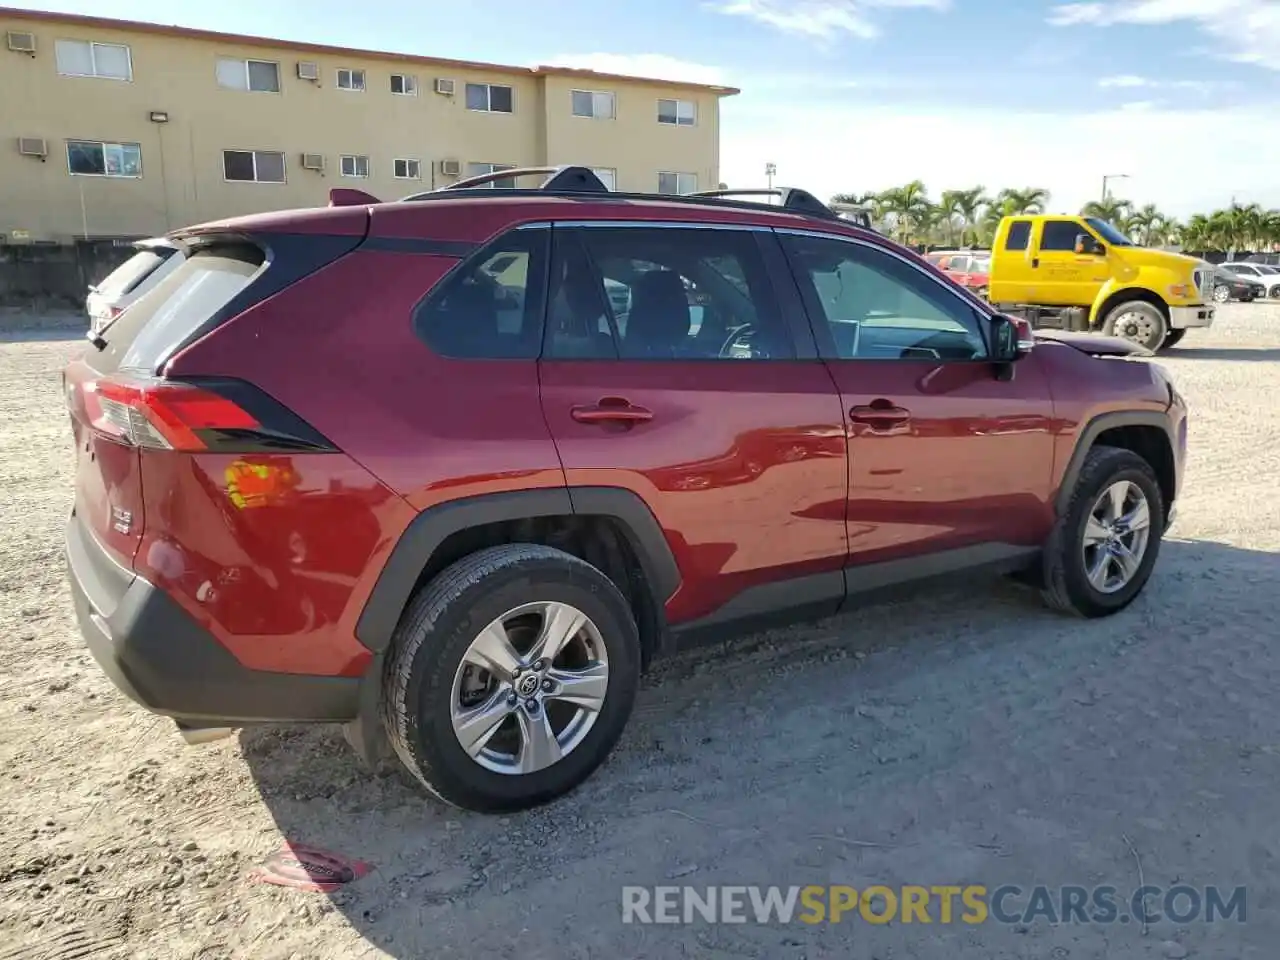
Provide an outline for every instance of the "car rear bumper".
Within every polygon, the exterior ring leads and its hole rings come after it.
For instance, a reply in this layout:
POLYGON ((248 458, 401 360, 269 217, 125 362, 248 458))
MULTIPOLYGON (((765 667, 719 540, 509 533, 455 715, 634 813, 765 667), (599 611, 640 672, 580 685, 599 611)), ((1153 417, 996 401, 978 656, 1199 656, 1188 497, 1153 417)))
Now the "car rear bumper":
POLYGON ((1174 329, 1195 328, 1206 328, 1212 325, 1215 313, 1215 307, 1210 305, 1198 305, 1196 306, 1182 306, 1170 307, 1170 327, 1174 329))
POLYGON ((265 672, 247 669, 164 591, 115 562, 73 513, 66 532, 66 552, 72 596, 80 630, 92 655, 113 683, 127 696, 149 710, 194 726, 235 726, 267 722, 345 722, 357 717, 360 679, 265 672))

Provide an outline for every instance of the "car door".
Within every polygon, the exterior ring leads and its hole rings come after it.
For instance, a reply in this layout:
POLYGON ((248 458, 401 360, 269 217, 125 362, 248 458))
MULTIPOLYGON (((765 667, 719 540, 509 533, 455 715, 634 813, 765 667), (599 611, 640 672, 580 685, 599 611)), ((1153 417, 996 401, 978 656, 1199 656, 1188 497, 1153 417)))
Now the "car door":
POLYGON ((676 556, 682 583, 665 608, 669 624, 707 623, 788 605, 832 613, 844 597, 846 446, 839 394, 815 347, 796 299, 794 283, 775 290, 765 259, 783 257, 769 231, 615 222, 555 226, 545 341, 540 367, 542 405, 572 490, 581 487, 620 487, 634 492, 654 514, 676 556))
POLYGON ((850 547, 849 591, 879 583, 896 568, 909 576, 935 569, 1021 556, 1044 541, 1052 521, 1050 502, 1053 412, 1047 380, 1034 352, 1015 366, 1012 379, 1000 379, 988 357, 988 321, 975 302, 930 274, 907 254, 870 241, 779 231, 818 343, 841 394, 849 451, 849 498, 846 512, 850 547), (933 564, 915 564, 923 556, 933 557, 933 564), (881 566, 908 560, 904 567, 881 566))
POLYGON ((1084 306, 1091 305, 1101 285, 1107 278, 1107 262, 1104 254, 1075 252, 1076 240, 1080 234, 1093 235, 1079 220, 1067 218, 1044 218, 1039 226, 1036 250, 1032 260, 1033 268, 1037 274, 1038 302, 1051 305, 1084 306))
POLYGON ((994 268, 990 290, 990 296, 993 302, 1037 303, 1036 272, 1031 266, 1032 254, 1030 243, 1032 223, 1030 219, 1015 219, 1010 222, 998 249, 992 249, 994 268))

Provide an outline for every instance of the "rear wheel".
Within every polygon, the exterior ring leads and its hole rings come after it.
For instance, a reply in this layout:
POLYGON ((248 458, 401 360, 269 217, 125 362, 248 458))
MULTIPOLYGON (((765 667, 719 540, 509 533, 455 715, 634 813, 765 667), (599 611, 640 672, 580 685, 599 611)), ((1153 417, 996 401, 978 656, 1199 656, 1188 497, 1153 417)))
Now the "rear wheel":
POLYGON ((1269 288, 1267 295, 1269 299, 1280 299, 1280 284, 1276 284, 1269 288))
POLYGON ((600 570, 569 554, 541 545, 513 544, 481 550, 446 569, 418 594, 398 628, 384 694, 383 717, 391 743, 402 762, 430 791, 451 804, 481 811, 517 810, 540 804, 568 792, 589 776, 612 750, 630 714, 639 678, 640 642, 630 606, 614 584, 600 570))
POLYGON ((1168 324, 1162 311, 1154 305, 1145 301, 1131 301, 1120 304, 1111 310, 1104 322, 1103 332, 1108 335, 1121 337, 1154 352, 1164 344, 1168 331, 1168 324))

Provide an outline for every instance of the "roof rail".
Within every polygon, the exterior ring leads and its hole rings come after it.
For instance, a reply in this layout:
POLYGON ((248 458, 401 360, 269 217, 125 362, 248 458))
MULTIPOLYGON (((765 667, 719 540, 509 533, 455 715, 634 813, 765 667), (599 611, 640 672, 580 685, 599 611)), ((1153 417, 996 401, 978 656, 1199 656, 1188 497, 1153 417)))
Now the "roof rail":
POLYGON ((448 194, 455 195, 459 192, 479 188, 492 189, 488 185, 501 180, 513 180, 518 177, 529 176, 542 176, 546 178, 535 188, 537 192, 556 193, 585 193, 590 194, 609 193, 608 188, 590 168, 576 165, 561 165, 557 166, 507 168, 462 179, 431 191, 405 196, 402 200, 419 200, 438 195, 448 194))
POLYGON ((688 193, 683 196, 709 198, 730 198, 738 196, 772 196, 780 198, 780 204, 769 206, 779 206, 786 211, 829 219, 836 219, 835 212, 809 192, 799 188, 769 187, 763 188, 729 189, 725 188, 688 193))

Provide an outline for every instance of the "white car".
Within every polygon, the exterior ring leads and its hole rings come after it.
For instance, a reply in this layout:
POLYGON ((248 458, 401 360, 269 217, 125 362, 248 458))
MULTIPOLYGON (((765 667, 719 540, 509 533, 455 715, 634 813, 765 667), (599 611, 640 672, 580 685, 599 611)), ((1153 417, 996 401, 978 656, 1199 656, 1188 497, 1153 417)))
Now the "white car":
POLYGON ((1280 298, 1280 268, 1272 265, 1246 262, 1221 263, 1221 268, 1241 276, 1247 277, 1263 284, 1266 289, 1266 297, 1273 299, 1280 298))
POLYGON ((184 255, 178 245, 164 238, 152 238, 134 242, 135 253, 100 282, 90 287, 86 303, 92 333, 99 333, 133 303, 155 286, 184 260, 184 255))

